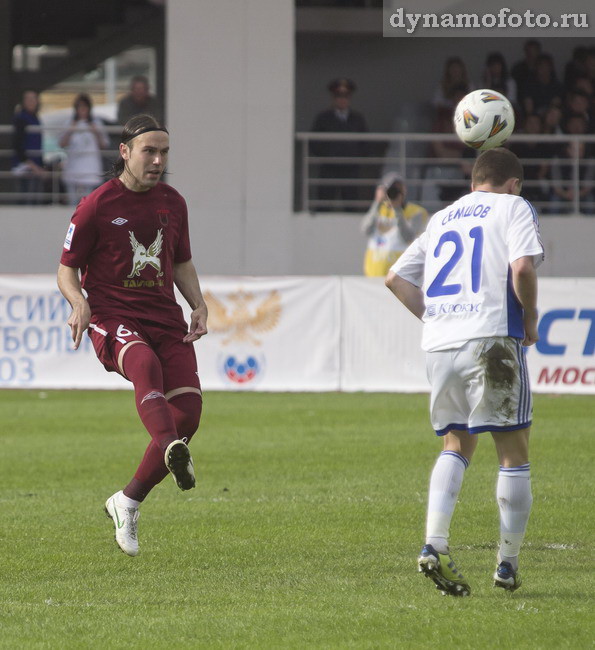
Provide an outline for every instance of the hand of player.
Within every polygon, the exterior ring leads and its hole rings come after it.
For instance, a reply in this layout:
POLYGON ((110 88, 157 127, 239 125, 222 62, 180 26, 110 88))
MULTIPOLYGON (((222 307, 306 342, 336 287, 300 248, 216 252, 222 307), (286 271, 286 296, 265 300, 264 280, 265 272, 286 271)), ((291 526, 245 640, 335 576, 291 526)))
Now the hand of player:
POLYGON ((188 332, 183 339, 183 343, 192 343, 208 333, 206 322, 207 318, 203 310, 199 308, 193 311, 191 315, 191 324, 188 332))
POLYGON ((79 348, 84 332, 88 329, 91 315, 90 307, 87 301, 84 300, 73 306, 72 312, 67 322, 71 329, 71 335, 74 342, 73 347, 75 350, 79 348))
POLYGON ((537 324, 538 322, 538 316, 536 311, 534 314, 529 314, 525 313, 524 318, 524 324, 525 336, 522 345, 527 347, 533 345, 539 340, 537 324))

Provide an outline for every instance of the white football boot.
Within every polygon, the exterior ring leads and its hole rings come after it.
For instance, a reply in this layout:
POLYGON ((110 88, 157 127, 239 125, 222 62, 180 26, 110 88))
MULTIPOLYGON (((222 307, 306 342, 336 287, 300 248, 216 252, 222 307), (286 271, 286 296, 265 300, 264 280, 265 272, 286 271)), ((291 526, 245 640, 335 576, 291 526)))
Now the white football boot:
POLYGON ((118 498, 122 493, 121 490, 110 497, 105 504, 105 511, 107 516, 112 519, 115 527, 115 539, 121 550, 126 554, 130 556, 135 556, 139 553, 138 534, 137 536, 138 527, 139 509, 132 507, 123 507, 118 504, 118 498))

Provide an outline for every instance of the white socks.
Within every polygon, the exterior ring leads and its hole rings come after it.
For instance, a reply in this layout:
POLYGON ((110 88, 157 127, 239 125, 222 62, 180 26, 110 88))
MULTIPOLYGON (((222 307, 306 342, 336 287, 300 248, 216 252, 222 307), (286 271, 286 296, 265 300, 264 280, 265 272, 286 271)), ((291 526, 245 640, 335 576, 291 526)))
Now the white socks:
MULTIPOLYGON (((518 467, 508 468, 500 467, 497 484, 497 498, 500 514, 500 548, 497 562, 506 561, 517 571, 519 551, 524 538, 532 503, 530 472, 530 465, 528 463, 518 467)), ((448 554, 449 528, 463 480, 465 470, 469 463, 465 457, 453 451, 444 451, 439 456, 432 471, 430 482, 425 544, 431 544, 438 553, 448 554)))
POLYGON ((516 571, 518 567, 518 555, 524 537, 532 503, 530 472, 530 465, 528 463, 518 467, 510 468, 501 467, 498 477, 496 494, 500 513, 500 546, 498 556, 498 562, 505 561, 509 562, 516 571))
POLYGON ((432 472, 430 481, 426 530, 426 544, 431 544, 438 553, 448 554, 448 541, 450 524, 461 487, 465 470, 469 463, 465 457, 453 451, 443 451, 438 458, 432 472))
POLYGON ((116 498, 119 506, 127 508, 134 508, 138 509, 142 503, 139 501, 137 501, 128 497, 121 491, 117 493, 116 498))

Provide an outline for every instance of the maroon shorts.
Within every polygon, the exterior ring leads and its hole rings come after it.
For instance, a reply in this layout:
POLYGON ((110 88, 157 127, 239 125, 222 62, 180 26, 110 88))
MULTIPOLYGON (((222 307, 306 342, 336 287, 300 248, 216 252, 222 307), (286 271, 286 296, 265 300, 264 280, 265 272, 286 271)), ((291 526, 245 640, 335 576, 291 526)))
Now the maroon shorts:
POLYGON ((126 346, 132 343, 146 343, 158 357, 162 367, 165 394, 180 388, 188 387, 200 390, 195 351, 192 343, 183 343, 182 339, 188 332, 183 328, 173 330, 164 326, 140 321, 127 317, 122 318, 93 318, 88 331, 98 358, 108 371, 117 372, 126 378, 123 368, 123 358, 126 353, 126 346))

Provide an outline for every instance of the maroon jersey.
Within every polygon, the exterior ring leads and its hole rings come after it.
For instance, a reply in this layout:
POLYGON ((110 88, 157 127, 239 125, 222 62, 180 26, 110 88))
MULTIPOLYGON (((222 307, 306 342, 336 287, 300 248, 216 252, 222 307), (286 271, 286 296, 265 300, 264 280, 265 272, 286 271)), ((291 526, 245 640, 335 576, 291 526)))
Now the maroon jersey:
POLYGON ((91 193, 79 203, 72 218, 64 244, 61 260, 62 265, 81 269, 83 287, 87 292, 93 320, 109 317, 126 316, 170 326, 185 326, 181 308, 175 301, 173 274, 174 264, 191 260, 186 202, 177 191, 165 183, 160 183, 146 192, 136 192, 126 189, 119 179, 112 179, 91 193))

